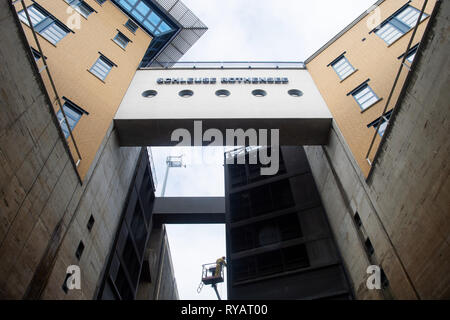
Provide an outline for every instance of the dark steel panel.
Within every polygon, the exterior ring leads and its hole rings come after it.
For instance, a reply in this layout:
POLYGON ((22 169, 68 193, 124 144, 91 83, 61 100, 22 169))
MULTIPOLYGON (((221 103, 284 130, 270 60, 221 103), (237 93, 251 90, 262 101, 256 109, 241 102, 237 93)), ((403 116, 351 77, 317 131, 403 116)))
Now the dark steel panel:
MULTIPOLYGON (((151 170, 147 152, 144 147, 141 151, 129 192, 124 210, 119 224, 114 242, 104 273, 103 281, 98 292, 97 298, 101 300, 108 300, 112 299, 123 300, 130 300, 135 299, 141 275, 142 266, 145 258, 144 252, 149 238, 152 225, 152 214, 154 199, 155 199, 153 181, 151 174, 151 170)), ((150 276, 145 274, 147 278, 150 276)))
POLYGON ((227 255, 229 264, 228 273, 228 299, 317 299, 352 298, 352 293, 341 259, 328 225, 327 218, 304 151, 302 147, 281 147, 281 170, 276 176, 261 177, 258 172, 260 167, 253 165, 225 165, 227 255))
POLYGON ((218 223, 225 223, 225 197, 165 197, 163 198, 156 198, 153 211, 153 215, 155 223, 162 224, 160 223, 168 224, 172 223, 181 224, 218 223))

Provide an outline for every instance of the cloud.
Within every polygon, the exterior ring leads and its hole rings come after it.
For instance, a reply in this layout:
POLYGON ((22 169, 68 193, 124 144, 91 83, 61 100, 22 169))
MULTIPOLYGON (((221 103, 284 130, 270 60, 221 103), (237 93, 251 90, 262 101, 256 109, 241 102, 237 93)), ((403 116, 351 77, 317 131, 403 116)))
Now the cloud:
POLYGON ((372 0, 323 0, 319 1, 301 0, 229 0, 225 1, 213 0, 184 0, 184 3, 210 28, 207 32, 181 60, 188 61, 303 61, 371 6, 376 1, 372 0))
MULTIPOLYGON (((202 265, 215 262, 220 257, 224 255, 226 251, 225 244, 225 225, 168 225, 167 230, 172 257, 179 294, 181 299, 188 300, 196 300, 200 299, 209 300, 217 300, 216 296, 212 288, 205 286, 200 295, 196 292, 201 280, 202 265)), ((226 283, 219 285, 219 290, 221 294, 222 298, 226 299, 226 283)))
POLYGON ((156 148, 152 148, 152 151, 158 184, 156 193, 158 197, 162 190, 166 173, 166 160, 167 156, 178 156, 183 155, 183 163, 187 166, 182 168, 170 168, 167 180, 165 196, 169 197, 184 196, 198 197, 202 196, 219 197, 224 196, 224 170, 223 163, 224 151, 223 147, 209 147, 205 148, 201 147, 179 147, 175 148, 165 147, 160 147, 156 148))

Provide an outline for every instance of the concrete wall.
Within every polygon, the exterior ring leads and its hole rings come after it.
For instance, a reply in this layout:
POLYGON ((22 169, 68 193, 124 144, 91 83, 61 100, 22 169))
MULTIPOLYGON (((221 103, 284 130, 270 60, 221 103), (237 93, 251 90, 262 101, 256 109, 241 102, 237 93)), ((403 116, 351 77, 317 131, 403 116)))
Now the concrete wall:
POLYGON ((448 54, 450 50, 450 2, 442 1, 435 24, 425 40, 427 44, 422 56, 418 56, 417 69, 413 72, 410 84, 394 118, 391 129, 386 134, 385 143, 381 145, 373 173, 368 182, 380 206, 379 215, 409 274, 420 298, 450 298, 450 248, 449 244, 450 226, 450 213, 449 209, 450 189, 449 169, 450 147, 449 133, 450 123, 449 94, 450 82, 450 59, 448 54))
POLYGON ((335 122, 330 135, 330 143, 324 147, 304 147, 306 151, 316 183, 329 219, 330 225, 347 269, 357 299, 384 299, 383 292, 367 290, 366 283, 368 276, 366 272, 368 267, 373 264, 381 265, 387 274, 395 297, 399 299, 415 299, 414 292, 402 268, 388 237, 384 231, 381 223, 377 218, 378 209, 370 197, 369 191, 361 172, 335 122), (367 254, 364 244, 366 239, 359 234, 354 218, 356 212, 361 216, 366 232, 365 236, 369 236, 375 248, 375 253, 372 258, 367 254), (389 260, 383 260, 386 256, 389 260))
POLYGON ((179 300, 178 292, 172 260, 167 234, 164 227, 163 250, 160 257, 161 261, 160 270, 161 274, 158 280, 158 285, 159 287, 156 291, 155 300, 179 300))
POLYGON ((141 281, 139 285, 137 296, 137 300, 179 300, 178 292, 171 256, 170 249, 165 226, 161 226, 152 228, 151 234, 146 254, 146 261, 151 265, 149 265, 151 277, 151 281, 141 281))
POLYGON ((8 1, 0 1, 0 62, 2 66, 0 70, 0 236, 0 297, 9 299, 32 298, 63 299, 89 299, 93 297, 111 242, 133 174, 140 148, 119 149, 116 133, 110 126, 82 186, 79 181, 50 101, 40 77, 19 22, 13 18, 13 11, 8 1), (79 265, 81 269, 82 289, 65 294, 62 288, 67 267, 72 264, 79 265), (74 255, 80 241, 84 242, 85 248, 80 261, 74 255), (87 230, 87 222, 92 213, 95 221, 92 231, 87 230))
MULTIPOLYGON (((73 133, 83 158, 79 166, 80 175, 84 178, 93 162, 110 125, 112 119, 150 43, 152 38, 140 28, 134 34, 124 26, 129 17, 110 1, 106 1, 103 5, 99 5, 95 0, 84 0, 96 11, 87 18, 80 16, 80 28, 72 27, 73 15, 77 13, 63 0, 40 0, 35 1, 64 24, 73 29, 73 33, 70 33, 55 45, 51 43, 39 34, 37 35, 51 72, 59 94, 68 98, 90 114, 83 116, 74 129, 73 133), (93 75, 89 70, 99 57, 99 51, 118 66, 113 68, 104 81, 93 75), (117 45, 113 40, 119 30, 132 41, 125 49, 117 45)), ((38 48, 28 25, 22 22, 22 26, 30 44, 34 49, 38 48)), ((53 100, 53 94, 48 79, 43 71, 44 80, 53 100)), ((15 4, 17 11, 23 10, 20 1, 15 4)), ((25 0, 26 6, 32 4, 32 0, 25 0)), ((38 63, 40 69, 43 65, 42 59, 38 63)), ((68 142, 73 147, 72 142, 68 142)))
POLYGON ((116 233, 119 221, 122 214, 139 155, 140 148, 119 148, 117 136, 114 130, 109 130, 99 152, 100 158, 95 162, 92 175, 86 183, 75 190, 75 196, 68 208, 73 211, 68 232, 62 240, 60 249, 55 259, 55 264, 50 276, 42 298, 47 299, 90 299, 94 298, 101 281, 101 276, 116 233), (65 294, 61 289, 62 281, 64 281, 65 269, 69 265, 79 265, 82 273, 82 284, 81 291, 75 290, 65 294), (74 256, 80 241, 84 242, 85 248, 80 261, 74 256), (91 231, 86 228, 91 215, 95 218, 95 224, 91 231))
POLYGON ((424 40, 424 52, 417 56, 411 79, 395 112, 377 156, 372 174, 367 182, 358 169, 358 165, 338 128, 334 123, 329 145, 325 147, 306 147, 307 153, 334 233, 351 276, 358 298, 379 298, 391 296, 398 299, 450 299, 450 250, 449 246, 450 220, 448 205, 450 194, 448 159, 450 155, 450 143, 448 139, 449 117, 448 102, 450 98, 448 90, 450 83, 449 75, 450 65, 448 53, 450 49, 449 28, 450 2, 443 1, 428 36, 424 40), (383 267, 390 284, 387 292, 368 291, 365 286, 367 265, 375 263, 383 267), (371 239, 375 252, 372 258, 365 253, 363 242, 366 238, 371 239), (361 218, 363 231, 359 231, 352 218, 357 211, 361 218))
MULTIPOLYGON (((368 128, 367 125, 381 116, 401 62, 398 58, 405 52, 413 31, 411 30, 389 46, 374 33, 368 33, 408 2, 404 0, 386 0, 379 5, 379 10, 373 12, 362 19, 307 63, 307 67, 327 104, 354 157, 365 175, 369 172, 370 166, 366 159, 366 155, 375 132, 373 127, 368 128), (347 94, 368 79, 370 78, 369 85, 381 100, 363 111, 353 97, 347 94), (344 80, 340 80, 330 63, 340 56, 343 52, 356 71, 344 80)), ((394 107, 407 74, 407 68, 404 68, 399 81, 399 85, 394 93, 393 98, 388 111, 394 107)), ((413 46, 420 42, 429 19, 429 17, 420 24, 412 45, 413 46)), ((424 0, 412 0, 410 5, 420 10, 423 6, 424 0)), ((436 1, 430 0, 425 11, 430 16, 436 1)), ((380 143, 380 138, 377 134, 374 151, 380 143)), ((373 160, 375 151, 368 157, 373 160)))

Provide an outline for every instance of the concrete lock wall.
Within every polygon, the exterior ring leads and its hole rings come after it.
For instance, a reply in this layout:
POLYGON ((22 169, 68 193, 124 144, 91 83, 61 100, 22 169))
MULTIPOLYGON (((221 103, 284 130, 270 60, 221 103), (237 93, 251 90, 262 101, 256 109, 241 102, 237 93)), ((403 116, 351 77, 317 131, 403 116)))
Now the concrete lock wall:
POLYGON ((137 300, 179 300, 177 285, 174 276, 174 272, 168 238, 165 225, 161 225, 161 226, 153 228, 149 241, 147 252, 148 259, 146 260, 150 262, 150 274, 153 275, 150 282, 141 282, 137 294, 137 300))
POLYGON ((334 122, 329 144, 324 147, 306 147, 306 151, 334 233, 353 283, 358 299, 391 297, 399 299, 450 299, 450 259, 449 237, 450 225, 448 206, 450 191, 448 160, 450 153, 450 143, 448 139, 449 117, 448 102, 450 98, 448 90, 450 83, 449 77, 450 63, 448 53, 450 49, 449 34, 450 2, 442 1, 435 21, 423 42, 424 50, 417 54, 410 81, 391 120, 391 128, 386 133, 375 162, 372 174, 367 182, 341 133, 334 122), (368 290, 365 283, 367 279, 366 269, 369 264, 377 264, 382 267, 389 282, 388 289, 381 291, 368 290), (369 238, 375 250, 372 255, 366 253, 365 243, 369 238), (361 228, 354 217, 357 212, 360 218, 361 228))
POLYGON ((127 146, 146 145, 174 145, 170 140, 173 130, 180 128, 188 129, 194 139, 193 120, 203 120, 203 132, 209 128, 216 128, 224 132, 226 128, 280 129, 280 140, 284 145, 295 144, 299 145, 304 144, 313 145, 326 143, 331 120, 331 115, 326 105, 308 72, 303 69, 248 69, 191 69, 138 70, 123 100, 115 117, 115 124, 119 131, 121 145, 127 146), (247 83, 243 80, 236 81, 241 78, 245 79, 252 78, 289 78, 288 83, 264 83, 247 83), (208 83, 188 84, 188 78, 201 79, 209 78, 208 83), (266 90, 266 97, 254 97, 251 92, 256 89, 266 90), (192 90, 194 96, 187 98, 180 97, 179 92, 183 90, 192 90), (302 90, 302 97, 292 97, 287 92, 292 89, 302 90), (169 77, 185 83, 158 84, 161 77, 165 83, 169 77), (216 90, 229 90, 229 97, 217 97, 216 90), (151 98, 142 96, 146 90, 155 90, 158 94, 151 98), (222 83, 222 78, 234 78, 234 83, 222 83))
POLYGON ((13 11, 8 1, 0 1, 0 61, 2 66, 0 70, 0 198, 0 297, 12 299, 29 298, 62 299, 89 299, 93 298, 111 243, 135 167, 140 148, 119 148, 115 130, 110 126, 83 184, 78 180, 74 165, 71 161, 66 143, 40 77, 19 22, 13 18, 13 11), (69 265, 78 265, 81 269, 81 290, 72 290, 66 294, 62 288, 69 265), (80 259, 74 256, 81 240, 85 246, 80 259), (88 231, 87 224, 91 214, 95 220, 92 230, 88 231))

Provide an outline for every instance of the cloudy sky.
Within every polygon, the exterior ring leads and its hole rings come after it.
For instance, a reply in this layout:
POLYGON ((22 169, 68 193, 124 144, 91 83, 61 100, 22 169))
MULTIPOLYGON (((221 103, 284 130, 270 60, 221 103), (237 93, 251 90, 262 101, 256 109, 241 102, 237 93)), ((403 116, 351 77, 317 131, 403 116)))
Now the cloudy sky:
POLYGON ((224 61, 303 61, 376 2, 375 0, 266 0, 184 0, 183 2, 209 27, 208 31, 183 58, 184 61, 209 61, 213 60, 224 61))
MULTIPOLYGON (((376 2, 375 0, 256 0, 182 0, 209 28, 207 32, 182 59, 182 61, 303 61, 376 2)), ((219 257, 225 254, 225 229, 223 225, 209 225, 201 226, 190 225, 186 226, 168 226, 168 232, 180 299, 217 299, 212 289, 205 287, 200 295, 195 292, 201 278, 201 264, 213 262, 219 257)), ((160 194, 165 172, 165 160, 167 155, 184 155, 186 168, 175 168, 170 170, 165 196, 223 196, 224 190, 222 156, 223 149, 219 148, 205 150, 200 148, 193 150, 185 149, 153 148, 159 187, 156 194, 160 194), (205 164, 201 163, 200 159, 205 159, 205 164)), ((225 285, 218 287, 224 297, 226 297, 225 285)))

